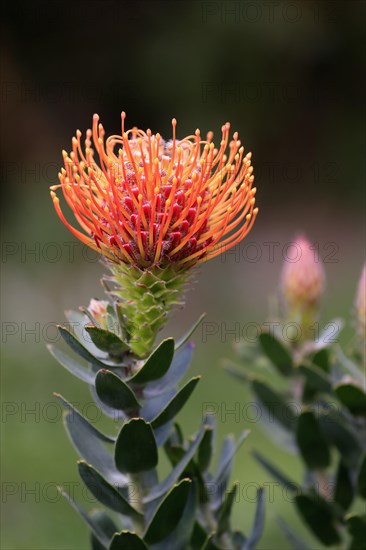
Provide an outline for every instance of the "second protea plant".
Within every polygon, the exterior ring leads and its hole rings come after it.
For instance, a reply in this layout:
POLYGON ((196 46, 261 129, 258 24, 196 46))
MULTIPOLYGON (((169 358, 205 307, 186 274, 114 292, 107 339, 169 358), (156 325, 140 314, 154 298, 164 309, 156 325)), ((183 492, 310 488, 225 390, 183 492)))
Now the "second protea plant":
POLYGON ((175 305, 182 303, 182 290, 195 266, 224 252, 242 239, 251 228, 257 215, 250 154, 245 154, 236 132, 229 138, 230 124, 223 125, 221 142, 215 147, 210 133, 202 140, 199 130, 180 141, 176 136, 176 120, 172 121, 172 140, 165 141, 157 134, 135 128, 126 131, 123 112, 121 135, 105 138, 104 128, 95 114, 92 128, 86 132, 84 149, 81 144, 81 132, 77 131, 70 154, 64 152, 64 165, 60 173, 60 184, 50 188, 57 214, 73 234, 85 244, 100 252, 111 274, 104 280, 109 300, 91 300, 89 307, 66 313, 75 330, 59 327, 60 333, 73 352, 73 357, 50 345, 51 353, 67 370, 90 387, 93 400, 104 414, 116 421, 117 433, 107 434, 99 430, 64 398, 56 395, 65 409, 66 430, 79 456, 78 469, 82 481, 99 503, 113 512, 112 517, 101 508, 91 514, 65 494, 90 527, 92 550, 197 549, 250 549, 255 547, 263 526, 263 489, 258 489, 258 504, 253 530, 247 537, 231 528, 230 515, 238 490, 237 484, 229 486, 233 456, 247 435, 245 430, 236 443, 230 435, 224 440, 217 471, 211 472, 215 428, 213 416, 205 416, 195 436, 188 439, 175 419, 197 386, 199 376, 178 387, 189 366, 193 350, 190 332, 178 342, 168 337, 154 348, 156 336, 175 305), (60 189, 80 228, 67 221, 57 195, 60 189), (158 465, 163 448, 171 467, 167 475, 161 479, 158 465))

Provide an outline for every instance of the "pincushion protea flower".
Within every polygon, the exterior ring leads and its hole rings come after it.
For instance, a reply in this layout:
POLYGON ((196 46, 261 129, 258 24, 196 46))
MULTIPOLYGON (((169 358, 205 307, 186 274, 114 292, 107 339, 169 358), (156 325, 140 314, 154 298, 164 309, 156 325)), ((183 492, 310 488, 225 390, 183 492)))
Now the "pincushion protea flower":
POLYGON ((77 131, 72 141, 73 151, 69 154, 63 152, 65 166, 59 174, 60 184, 51 188, 51 193, 57 213, 72 233, 83 242, 113 261, 120 261, 137 266, 142 269, 156 265, 163 266, 169 263, 184 267, 212 258, 238 243, 249 231, 256 216, 251 159, 251 153, 245 154, 236 132, 229 144, 229 122, 223 126, 220 147, 216 149, 210 132, 205 140, 201 139, 200 131, 181 140, 176 139, 176 120, 172 121, 173 139, 166 143, 160 135, 134 128, 124 131, 125 113, 122 113, 122 136, 114 135, 105 140, 105 132, 97 114, 93 119, 93 129, 86 132, 85 153, 81 145, 81 132, 77 131), (86 235, 73 227, 65 218, 55 191, 62 188, 65 199, 86 235), (100 167, 95 162, 92 139, 100 160, 100 167))
POLYGON ((215 148, 211 131, 203 141, 199 130, 181 140, 176 138, 176 119, 172 120, 172 139, 166 142, 157 134, 135 128, 125 131, 125 113, 122 112, 122 135, 112 135, 105 140, 105 132, 97 114, 93 116, 93 129, 87 129, 84 152, 81 143, 81 131, 77 131, 72 141, 72 153, 63 152, 64 166, 59 174, 60 184, 51 187, 51 195, 57 212, 62 221, 77 238, 107 258, 117 287, 116 293, 123 301, 132 333, 138 328, 138 340, 144 339, 150 346, 167 313, 177 301, 177 294, 186 280, 189 268, 228 250, 240 241, 250 231, 258 211, 255 205, 251 159, 251 153, 245 154, 236 131, 229 141, 230 123, 223 124, 221 144, 215 148), (66 200, 83 232, 76 228, 66 220, 56 192, 60 188, 66 200), (92 141, 99 158, 99 165, 96 161, 92 141))

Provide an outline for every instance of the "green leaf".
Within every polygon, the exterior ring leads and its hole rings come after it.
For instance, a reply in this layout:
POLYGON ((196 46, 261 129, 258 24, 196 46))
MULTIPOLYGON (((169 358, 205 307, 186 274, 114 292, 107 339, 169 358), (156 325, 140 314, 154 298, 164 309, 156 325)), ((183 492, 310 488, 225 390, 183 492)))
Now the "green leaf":
POLYGON ((361 497, 365 499, 366 501, 366 454, 363 458, 359 472, 358 477, 358 482, 357 480, 358 486, 358 491, 361 497))
POLYGON ((226 490, 229 480, 232 468, 234 456, 250 432, 251 431, 247 430, 242 432, 237 441, 235 442, 233 437, 230 435, 225 438, 223 442, 217 472, 211 481, 214 483, 214 487, 218 489, 213 496, 214 507, 219 507, 222 501, 222 497, 226 490))
POLYGON ((282 375, 287 376, 291 375, 293 371, 293 361, 291 356, 289 352, 285 346, 274 336, 269 333, 264 332, 258 337, 264 352, 271 361, 282 375))
POLYGON ((138 402, 134 393, 130 388, 119 376, 108 370, 103 369, 97 372, 95 380, 95 386, 96 392, 101 401, 109 407, 119 410, 127 411, 139 409, 140 405, 138 402))
POLYGON ((181 339, 177 341, 175 348, 177 350, 185 344, 190 338, 206 316, 206 313, 203 313, 187 332, 181 339))
POLYGON ((129 381, 138 384, 147 384, 147 383, 161 378, 168 370, 172 362, 174 354, 174 338, 168 338, 161 343, 152 353, 141 368, 129 381))
MULTIPOLYGON (((101 531, 105 533, 106 540, 110 540, 113 536, 118 530, 113 520, 102 510, 98 509, 92 511, 89 515, 92 521, 98 525, 101 531)), ((108 547, 102 545, 91 531, 91 544, 92 550, 108 550, 108 547)))
POLYGON ((231 469, 233 459, 236 453, 251 431, 245 429, 240 435, 236 443, 230 435, 226 437, 223 443, 220 459, 217 471, 215 476, 216 484, 223 480, 227 472, 227 471, 231 469))
POLYGON ((300 494, 295 496, 295 503, 300 514, 311 530, 324 545, 329 546, 339 544, 341 541, 337 526, 337 520, 334 508, 331 504, 325 500, 318 494, 308 493, 310 494, 300 494))
POLYGON ((78 363, 73 359, 54 346, 48 343, 47 347, 49 351, 56 360, 65 368, 72 374, 81 380, 91 385, 94 384, 95 374, 83 366, 78 363))
POLYGON ((148 550, 148 548, 143 541, 136 533, 127 531, 123 531, 115 534, 109 547, 109 550, 148 550))
POLYGON ((331 382, 327 375, 321 368, 314 365, 306 365, 304 364, 299 366, 299 371, 304 377, 307 383, 311 389, 317 392, 329 393, 332 391, 332 387, 331 382))
POLYGON ((163 496, 182 474, 193 457, 196 452, 201 441, 207 428, 204 424, 196 437, 189 446, 181 460, 178 463, 171 471, 166 478, 157 485, 151 489, 149 493, 144 499, 144 503, 148 503, 153 501, 163 496))
POLYGON ((158 543, 166 538, 175 528, 179 523, 184 512, 189 495, 191 480, 187 479, 183 479, 180 483, 174 485, 165 498, 161 503, 155 513, 145 533, 144 540, 150 545, 158 543))
POLYGON ((290 543, 293 549, 294 550, 311 550, 298 536, 289 526, 282 518, 277 518, 277 522, 281 528, 283 530, 286 537, 290 543))
POLYGON ((205 421, 205 424, 208 423, 208 426, 203 438, 198 449, 198 455, 197 460, 198 466, 201 472, 205 472, 209 467, 212 457, 214 450, 214 427, 211 423, 212 421, 210 417, 214 420, 214 416, 210 415, 209 414, 205 421))
POLYGON ((362 451, 358 438, 350 426, 346 423, 345 419, 340 416, 338 412, 334 411, 319 414, 319 422, 325 436, 331 444, 332 444, 337 448, 341 455, 345 464, 350 467, 355 467, 359 462, 362 451))
POLYGON ((313 412, 309 410, 299 414, 296 437, 297 443, 304 461, 309 469, 321 469, 326 468, 329 466, 331 458, 329 445, 324 436, 317 420, 313 412))
POLYGON ((365 550, 366 530, 366 515, 358 515, 354 514, 347 517, 346 521, 348 530, 352 538, 352 541, 349 550, 365 550))
POLYGON ((114 333, 101 328, 99 328, 93 325, 86 325, 85 328, 95 346, 102 351, 106 352, 112 356, 120 357, 122 355, 130 349, 128 345, 124 342, 114 333))
POLYGON ((264 526, 265 506, 264 492, 264 488, 260 487, 257 492, 257 504, 256 511, 253 528, 248 538, 245 543, 243 550, 254 550, 262 534, 264 526))
POLYGON ((226 493, 223 503, 218 512, 218 516, 217 533, 219 536, 223 533, 230 530, 230 520, 232 508, 235 500, 238 488, 238 483, 235 483, 231 489, 226 493))
POLYGON ((133 517, 141 515, 115 487, 108 483, 98 471, 92 466, 83 461, 79 461, 78 464, 79 475, 87 487, 95 498, 104 505, 121 514, 133 517))
POLYGON ((293 493, 297 492, 299 487, 298 484, 293 481, 284 474, 275 466, 271 463, 260 453, 256 451, 251 452, 255 458, 268 473, 275 479, 284 487, 289 490, 293 493))
POLYGON ((326 348, 322 348, 322 349, 315 353, 313 357, 312 358, 312 363, 322 369, 325 373, 329 373, 330 369, 330 367, 329 350, 326 348))
POLYGON ((108 548, 109 542, 108 538, 105 533, 101 526, 99 521, 97 521, 90 515, 73 499, 60 487, 60 491, 62 495, 67 501, 79 514, 85 522, 89 527, 93 534, 101 544, 103 547, 108 548))
POLYGON ((200 523, 196 520, 194 524, 193 530, 190 543, 191 543, 191 546, 192 550, 196 550, 197 548, 201 549, 203 546, 207 538, 207 533, 200 523))
POLYGON ((162 378, 145 386, 143 390, 144 399, 157 396, 163 394, 170 388, 175 388, 175 387, 188 369, 192 359, 194 346, 191 342, 187 342, 184 346, 175 351, 173 359, 168 371, 162 378))
POLYGON ((108 367, 108 366, 91 354, 65 327, 58 325, 58 329, 61 335, 64 340, 70 347, 74 351, 80 356, 91 364, 95 366, 100 369, 100 368, 104 368, 108 367))
POLYGON ((164 550, 179 549, 181 550, 191 548, 190 544, 191 536, 192 538, 194 524, 197 513, 197 492, 196 483, 192 482, 189 487, 189 493, 185 508, 181 517, 178 523, 172 532, 163 540, 153 547, 155 550, 159 549, 164 550))
POLYGON ((346 512, 350 506, 354 498, 354 485, 352 482, 351 473, 348 467, 340 459, 336 476, 336 481, 334 497, 334 501, 338 503, 346 512))
POLYGON ((59 394, 55 394, 68 411, 65 417, 65 423, 67 432, 72 442, 80 457, 92 464, 110 481, 114 483, 122 483, 124 477, 116 470, 112 456, 107 451, 103 443, 114 443, 115 439, 100 432, 93 425, 59 394))
POLYGON ((158 454, 156 442, 151 425, 141 418, 135 418, 124 424, 121 429, 118 435, 115 447, 115 463, 120 472, 136 473, 149 470, 156 467, 158 462, 158 454))
POLYGON ((201 377, 199 376, 193 378, 184 386, 179 391, 167 405, 151 422, 153 428, 155 429, 165 424, 174 418, 183 407, 189 398, 201 377))
POLYGON ((353 384, 349 383, 347 384, 340 384, 335 388, 335 392, 338 398, 343 405, 347 407, 352 414, 358 416, 366 416, 366 393, 359 387, 353 384))
POLYGON ((252 380, 252 388, 261 403, 267 408, 269 415, 280 423, 284 427, 288 430, 293 431, 296 425, 297 418, 293 411, 282 396, 264 382, 259 380, 252 380))

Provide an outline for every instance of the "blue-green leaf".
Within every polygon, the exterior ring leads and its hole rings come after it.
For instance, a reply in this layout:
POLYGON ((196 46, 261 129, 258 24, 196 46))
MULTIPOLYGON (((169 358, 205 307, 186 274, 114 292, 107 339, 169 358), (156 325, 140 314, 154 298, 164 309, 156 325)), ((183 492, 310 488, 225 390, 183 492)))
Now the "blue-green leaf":
POLYGON ((144 542, 136 533, 127 531, 123 531, 115 534, 109 547, 109 550, 148 550, 148 548, 144 542))
POLYGON ((167 405, 151 422, 153 428, 155 429, 165 424, 174 418, 183 407, 188 400, 197 384, 200 379, 200 376, 196 376, 198 377, 193 378, 184 386, 178 392, 171 400, 167 405))
POLYGON ((96 393, 102 402, 113 409, 128 411, 138 409, 140 406, 132 389, 118 376, 109 370, 103 369, 96 374, 95 383, 96 393))
POLYGON ((257 451, 253 451, 253 455, 255 458, 268 473, 275 479, 284 487, 288 490, 292 492, 297 492, 298 488, 298 484, 293 481, 289 478, 286 475, 270 462, 268 461, 266 457, 257 451))
POLYGON ((287 376, 291 375, 293 371, 293 361, 291 356, 289 352, 282 342, 277 338, 273 335, 269 333, 263 332, 259 337, 260 343, 265 353, 270 360, 275 366, 282 375, 287 376))
POLYGON ((295 500, 297 508, 303 519, 312 531, 324 545, 329 546, 339 544, 341 540, 337 523, 337 518, 334 507, 333 505, 325 500, 318 494, 308 493, 310 494, 299 494, 295 496, 295 500))
POLYGON ((168 338, 161 343, 152 353, 138 372, 134 376, 130 378, 130 382, 141 385, 158 379, 164 376, 168 370, 172 362, 174 354, 174 338, 168 338))
POLYGON ((164 393, 169 389, 175 387, 188 369, 192 359, 194 347, 193 342, 188 342, 177 350, 176 350, 171 364, 167 373, 160 379, 150 383, 144 387, 143 392, 144 397, 149 399, 152 397, 158 396, 164 393))
POLYGON ((49 351, 58 362, 72 374, 81 380, 91 385, 94 384, 95 376, 93 372, 81 365, 73 359, 54 346, 48 343, 47 347, 49 351))
POLYGON ((150 545, 158 543, 166 538, 176 527, 179 523, 182 517, 188 500, 191 480, 187 479, 183 479, 182 481, 172 487, 172 488, 161 503, 155 513, 145 533, 144 540, 150 545))
POLYGON ((137 473, 149 470, 156 467, 158 462, 158 454, 156 442, 151 425, 141 418, 134 418, 123 425, 118 435, 115 447, 115 464, 120 472, 137 473))
POLYGON ((108 366, 98 359, 93 355, 72 335, 65 327, 58 325, 58 329, 62 337, 72 350, 76 352, 80 356, 91 364, 99 368, 108 368, 108 366))
POLYGON ((350 383, 341 383, 335 387, 335 392, 339 400, 344 406, 348 408, 351 413, 356 416, 366 416, 366 393, 358 386, 354 384, 350 383))
POLYGON ((165 479, 152 489, 148 495, 144 498, 144 502, 147 503, 151 502, 163 496, 182 474, 196 452, 201 441, 207 428, 203 425, 196 437, 189 446, 181 460, 178 463, 171 471, 165 479))
POLYGON ((100 350, 105 352, 113 356, 120 356, 130 349, 128 345, 124 342, 114 333, 109 331, 102 328, 97 327, 93 325, 86 325, 85 328, 95 346, 100 350))
POLYGON ((175 348, 177 350, 183 346, 191 337, 195 331, 201 323, 205 317, 207 313, 203 313, 187 332, 181 339, 177 341, 175 348))
POLYGON ((321 429, 317 419, 312 411, 306 410, 299 415, 296 436, 297 443, 302 457, 309 469, 324 469, 329 466, 331 458, 329 445, 321 429))
POLYGON ((262 534, 264 526, 265 506, 264 492, 264 488, 260 487, 257 492, 257 504, 254 522, 253 527, 249 536, 245 543, 243 550, 254 550, 262 534))
POLYGON ((115 486, 112 486, 93 466, 88 464, 84 461, 78 461, 78 468, 80 476, 86 486, 97 500, 106 506, 117 512, 129 516, 134 517, 141 515, 130 503, 115 486))
POLYGON ((62 495, 69 503, 79 514, 85 522, 89 527, 93 534, 102 545, 104 548, 108 548, 109 542, 108 538, 103 530, 100 525, 98 521, 94 520, 92 516, 87 513, 77 502, 73 499, 61 488, 60 491, 62 495))

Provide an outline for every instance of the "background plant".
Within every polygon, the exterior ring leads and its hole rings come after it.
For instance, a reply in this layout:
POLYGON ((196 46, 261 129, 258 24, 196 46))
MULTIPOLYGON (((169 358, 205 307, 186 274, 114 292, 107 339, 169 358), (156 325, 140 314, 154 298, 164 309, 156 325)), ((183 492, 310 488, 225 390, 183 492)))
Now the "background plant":
MULTIPOLYGON (((303 466, 303 482, 300 486, 283 469, 258 450, 254 451, 254 457, 263 468, 293 496, 293 502, 298 514, 320 544, 331 547, 361 550, 365 546, 366 532, 365 500, 366 496, 366 398, 363 366, 365 349, 365 267, 360 279, 355 305, 354 334, 346 352, 336 343, 344 322, 339 319, 331 320, 320 332, 318 319, 320 300, 323 294, 325 280, 323 266, 314 255, 314 250, 305 238, 299 238, 296 242, 302 253, 296 263, 284 266, 281 283, 284 306, 282 315, 273 315, 264 327, 256 345, 241 344, 237 348, 242 367, 228 362, 224 366, 232 375, 248 384, 259 407, 263 410, 264 428, 276 444, 299 456, 303 466)), ((277 520, 294 548, 300 550, 308 547, 282 517, 277 520)))

